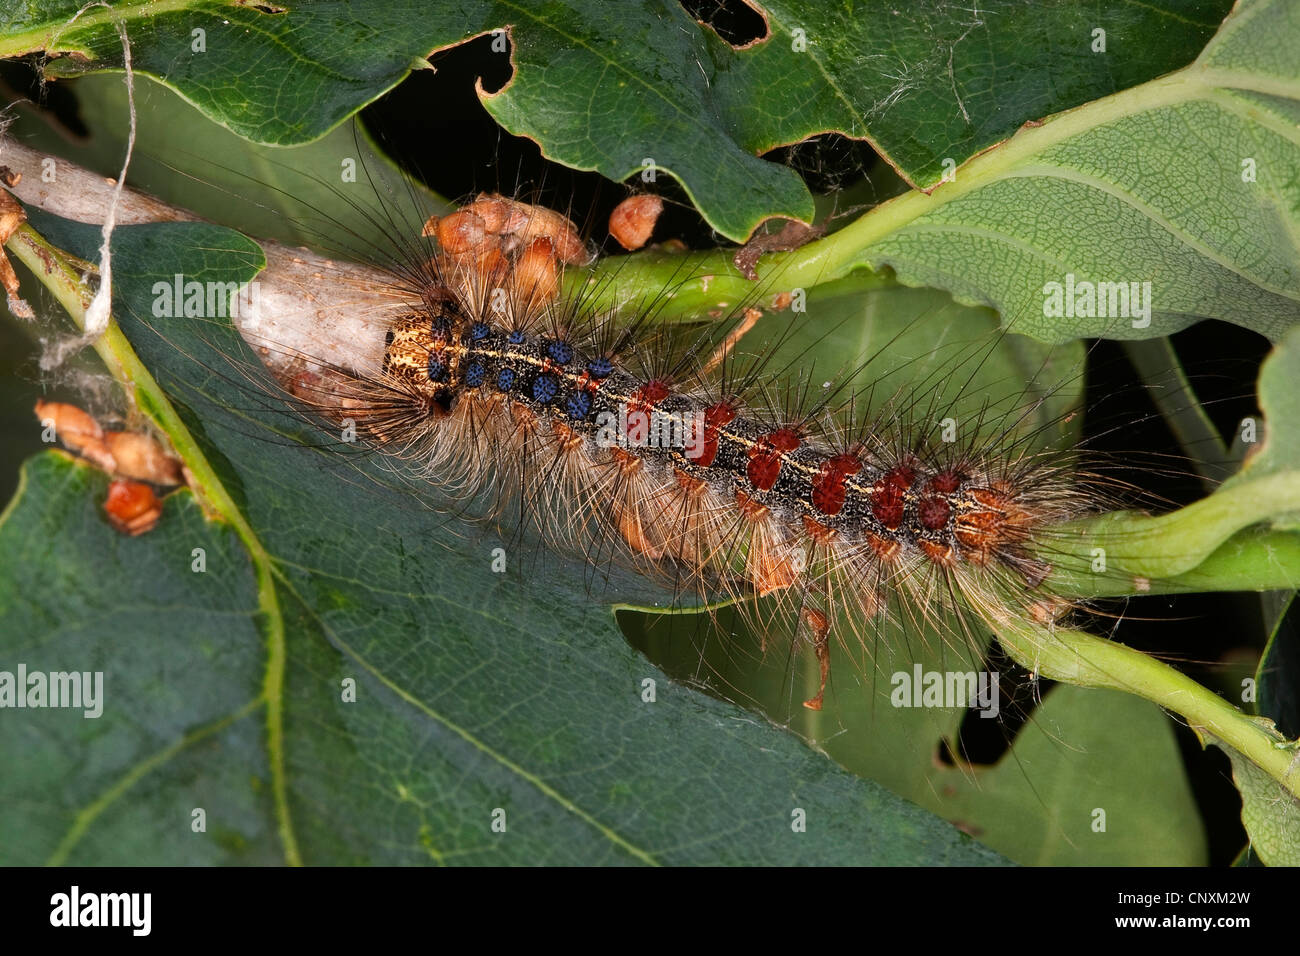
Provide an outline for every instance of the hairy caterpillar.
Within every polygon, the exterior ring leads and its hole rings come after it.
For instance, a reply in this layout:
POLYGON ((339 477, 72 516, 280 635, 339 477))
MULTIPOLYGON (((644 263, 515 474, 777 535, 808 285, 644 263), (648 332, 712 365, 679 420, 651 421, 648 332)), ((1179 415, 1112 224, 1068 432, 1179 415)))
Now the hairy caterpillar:
POLYGON ((674 355, 649 329, 654 306, 632 305, 633 322, 593 310, 579 294, 559 294, 555 247, 573 242, 539 225, 554 214, 488 195, 438 224, 438 236, 454 238, 398 274, 422 280, 405 291, 415 306, 386 329, 379 373, 354 378, 307 364, 290 385, 310 405, 351 422, 383 452, 413 460, 428 480, 471 498, 486 495, 497 515, 513 505, 560 546, 598 561, 623 549, 643 571, 667 580, 681 594, 777 597, 777 619, 799 619, 821 666, 821 685, 804 706, 820 710, 829 663, 828 632, 837 620, 863 642, 891 606, 918 620, 938 621, 965 608, 1055 618, 1065 605, 1037 589, 1050 571, 1050 527, 1096 507, 1097 497, 1073 479, 1059 455, 1029 454, 1015 428, 974 428, 960 441, 943 409, 925 409, 929 425, 906 421, 907 408, 893 407, 889 418, 854 420, 854 408, 871 409, 864 395, 764 381, 762 368, 721 356, 719 369, 697 345, 674 355), (489 222, 486 238, 470 246, 460 241, 466 219, 489 222), (522 243, 506 234, 502 224, 514 216, 522 243), (502 255, 502 237, 514 242, 513 255, 502 255))

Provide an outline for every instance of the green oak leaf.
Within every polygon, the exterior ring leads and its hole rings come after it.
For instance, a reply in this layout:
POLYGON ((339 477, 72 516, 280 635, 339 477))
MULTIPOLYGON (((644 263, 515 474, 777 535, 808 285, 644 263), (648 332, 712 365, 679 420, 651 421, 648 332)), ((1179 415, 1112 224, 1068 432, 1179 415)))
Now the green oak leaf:
POLYGON ((946 288, 959 300, 997 308, 1007 328, 1053 343, 1084 336, 1137 339, 1169 334, 1206 318, 1223 319, 1279 340, 1300 318, 1300 63, 1300 8, 1284 0, 1244 0, 1195 62, 1181 71, 1057 115, 970 162, 930 195, 915 191, 884 203, 837 233, 788 256, 782 280, 794 286, 839 275, 857 265, 890 266, 905 283, 946 288), (1071 310, 1052 284, 1064 300, 1070 283, 1137 284, 1143 309, 1110 302, 1089 307, 1078 290, 1071 310))
MULTIPOLYGON (((1203 733, 1204 740, 1221 748, 1228 756, 1232 767, 1233 779, 1242 797, 1242 821, 1250 838, 1252 851, 1268 866, 1300 866, 1300 801, 1254 763, 1209 733, 1203 733)), ((1300 772, 1300 753, 1292 742, 1292 750, 1297 753, 1297 760, 1293 762, 1294 772, 1300 772)))
MULTIPOLYGON (((1229 755, 1233 776, 1242 797, 1242 820, 1251 841, 1246 850, 1268 865, 1300 865, 1300 803, 1254 764, 1228 745, 1212 737, 1206 737, 1229 755)), ((1258 713, 1273 723, 1285 738, 1294 739, 1300 729, 1297 713, 1297 631, 1295 591, 1279 591, 1261 595, 1269 637, 1255 673, 1258 713)))
POLYGON ((1058 685, 1037 702, 1028 688, 989 721, 1018 717, 1017 710, 1033 710, 996 764, 971 766, 938 760, 944 743, 955 741, 967 708, 895 706, 891 699, 897 679, 911 685, 914 672, 986 672, 990 666, 963 643, 964 635, 883 625, 866 650, 835 644, 832 654, 832 683, 823 712, 808 711, 797 702, 816 691, 817 669, 811 660, 789 661, 783 649, 757 661, 742 649, 758 641, 742 621, 726 618, 717 634, 684 616, 653 615, 625 622, 633 641, 679 679, 692 681, 725 698, 741 700, 782 722, 849 769, 880 782, 948 820, 1019 863, 1037 865, 1203 865, 1207 856, 1203 826, 1170 723, 1154 704, 1120 692, 1058 685))
POLYGON ((103 715, 87 720, 79 710, 4 710, 0 749, 7 771, 0 780, 0 864, 15 865, 68 862, 89 865, 155 863, 273 863, 283 859, 278 843, 264 720, 265 647, 254 577, 247 552, 230 526, 208 520, 187 492, 168 497, 158 531, 133 539, 111 530, 101 509, 108 478, 56 451, 26 462, 18 491, 0 521, 0 670, 102 672, 103 715), (208 814, 206 834, 191 831, 192 811, 198 807, 208 814), (192 570, 201 554, 205 571, 192 570))

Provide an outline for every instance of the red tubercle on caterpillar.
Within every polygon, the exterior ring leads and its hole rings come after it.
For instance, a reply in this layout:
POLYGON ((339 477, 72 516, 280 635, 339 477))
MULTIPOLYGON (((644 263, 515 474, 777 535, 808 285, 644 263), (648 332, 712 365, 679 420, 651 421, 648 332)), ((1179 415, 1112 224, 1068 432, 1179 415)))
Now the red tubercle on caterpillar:
POLYGON ((864 463, 857 456, 849 454, 841 454, 828 459, 823 463, 818 473, 812 480, 812 504, 821 513, 830 516, 838 515, 846 502, 846 483, 849 478, 861 472, 864 463))
POLYGON ((649 412, 671 394, 671 389, 668 382, 662 379, 656 378, 649 381, 634 392, 629 400, 629 410, 649 412))
POLYGON ((916 470, 911 464, 901 464, 889 470, 882 476, 882 480, 891 487, 903 491, 909 490, 916 479, 916 470))
POLYGON ((584 370, 579 375, 576 380, 575 384, 577 388, 588 393, 594 394, 602 387, 602 379, 597 377, 588 370, 584 370))
POLYGON ((699 452, 694 461, 699 467, 711 467, 715 460, 719 449, 719 430, 734 421, 738 414, 738 409, 729 402, 718 402, 706 408, 704 412, 704 435, 699 448, 699 452))
POLYGON ((729 424, 737 417, 739 410, 735 405, 727 402, 720 402, 705 408, 705 423, 707 428, 717 429, 729 424))
POLYGON ((770 490, 776 482, 781 471, 783 455, 797 449, 802 442, 796 430, 787 427, 779 429, 757 439, 749 449, 746 476, 754 487, 762 491, 770 490))
POLYGON ((919 501, 917 509, 918 519, 923 527, 931 531, 939 531, 946 527, 951 511, 951 507, 948 501, 942 497, 935 496, 923 498, 919 501))
POLYGON ((634 391, 628 399, 627 422, 626 434, 629 442, 635 444, 644 444, 649 441, 651 429, 650 413, 672 393, 668 383, 661 379, 653 379, 634 391))
POLYGON ((946 495, 956 492, 962 483, 962 475, 954 470, 948 469, 937 473, 927 481, 927 490, 946 495))
POLYGON ((897 530, 903 522, 905 506, 905 495, 916 479, 916 470, 908 465, 899 465, 889 470, 878 479, 873 486, 871 507, 874 517, 885 527, 890 530, 897 530))

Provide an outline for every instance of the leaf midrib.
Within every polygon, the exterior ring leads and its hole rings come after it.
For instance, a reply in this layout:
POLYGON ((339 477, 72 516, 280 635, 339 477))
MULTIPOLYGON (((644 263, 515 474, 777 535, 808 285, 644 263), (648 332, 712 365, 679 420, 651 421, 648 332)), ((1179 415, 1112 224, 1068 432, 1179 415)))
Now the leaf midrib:
POLYGON ((636 845, 554 788, 543 779, 488 744, 469 730, 433 708, 388 676, 343 639, 298 591, 284 573, 277 568, 273 572, 276 579, 308 613, 332 644, 352 659, 401 700, 435 722, 449 730, 481 753, 487 756, 594 829, 609 841, 641 862, 656 866, 661 864, 650 852, 636 845))

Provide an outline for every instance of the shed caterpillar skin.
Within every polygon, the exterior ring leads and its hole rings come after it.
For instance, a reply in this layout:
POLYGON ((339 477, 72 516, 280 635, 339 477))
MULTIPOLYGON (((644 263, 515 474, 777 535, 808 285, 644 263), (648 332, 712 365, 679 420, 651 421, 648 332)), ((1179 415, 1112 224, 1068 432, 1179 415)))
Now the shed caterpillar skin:
POLYGON ((441 240, 431 256, 398 273, 414 306, 386 329, 382 366, 372 375, 314 367, 287 378, 288 387, 308 406, 335 420, 347 419, 382 453, 414 461, 422 477, 462 497, 488 499, 497 517, 516 507, 557 546, 598 563, 621 551, 643 572, 670 584, 678 594, 722 595, 746 608, 770 595, 777 603, 776 620, 797 620, 796 640, 811 647, 820 664, 820 687, 804 706, 821 709, 829 671, 831 635, 865 644, 882 617, 892 613, 930 624, 969 610, 991 620, 1010 613, 1054 621, 1070 604, 1041 589, 1051 568, 1052 526, 1096 508, 1099 496, 1059 453, 1029 453, 1015 428, 973 429, 962 443, 937 434, 943 414, 926 414, 909 399, 878 420, 861 420, 864 395, 810 394, 788 381, 769 381, 728 349, 719 361, 707 361, 700 346, 672 352, 652 332, 653 306, 628 307, 614 314, 592 308, 582 295, 558 292, 562 262, 582 261, 562 216, 540 209, 508 231, 480 226, 529 206, 486 195, 426 230, 441 240))

